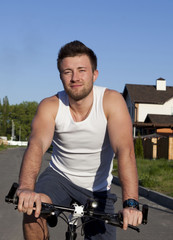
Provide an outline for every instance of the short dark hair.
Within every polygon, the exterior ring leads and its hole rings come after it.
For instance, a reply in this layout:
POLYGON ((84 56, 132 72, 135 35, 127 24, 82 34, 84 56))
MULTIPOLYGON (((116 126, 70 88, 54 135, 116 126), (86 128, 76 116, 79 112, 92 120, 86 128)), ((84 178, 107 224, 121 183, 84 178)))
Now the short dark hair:
POLYGON ((97 68, 97 58, 94 52, 89 48, 81 42, 76 40, 74 41, 73 41, 64 45, 60 50, 58 55, 57 64, 58 69, 60 72, 60 65, 63 59, 67 57, 72 57, 80 55, 87 55, 89 57, 91 64, 93 73, 97 68))

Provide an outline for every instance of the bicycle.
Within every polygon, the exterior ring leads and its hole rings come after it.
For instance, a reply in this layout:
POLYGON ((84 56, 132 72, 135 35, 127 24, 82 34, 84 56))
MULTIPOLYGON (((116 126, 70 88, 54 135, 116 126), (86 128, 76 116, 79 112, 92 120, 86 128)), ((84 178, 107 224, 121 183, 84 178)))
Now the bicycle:
MULTIPOLYGON (((97 206, 98 206, 97 202, 93 199, 88 199, 86 206, 80 205, 76 204, 78 203, 74 203, 69 207, 61 206, 53 204, 43 203, 42 201, 42 207, 41 214, 43 214, 47 216, 47 222, 50 227, 54 227, 57 225, 59 216, 61 218, 67 223, 68 227, 65 237, 66 240, 76 240, 77 236, 76 230, 80 227, 87 223, 86 222, 79 225, 78 224, 78 220, 81 218, 90 218, 88 222, 96 220, 100 220, 106 222, 104 223, 110 224, 114 226, 122 228, 123 226, 123 218, 121 213, 114 213, 114 214, 99 212, 101 211, 97 211, 97 206), (71 214, 67 217, 64 212, 67 212, 71 214)), ((16 205, 15 209, 17 209, 18 199, 18 198, 15 194, 18 187, 18 183, 14 183, 11 187, 9 192, 5 198, 5 202, 14 204, 16 205)), ((142 211, 143 215, 142 225, 143 224, 147 224, 148 212, 148 205, 143 205, 142 211)), ((128 225, 128 227, 140 233, 140 229, 136 226, 128 225)))

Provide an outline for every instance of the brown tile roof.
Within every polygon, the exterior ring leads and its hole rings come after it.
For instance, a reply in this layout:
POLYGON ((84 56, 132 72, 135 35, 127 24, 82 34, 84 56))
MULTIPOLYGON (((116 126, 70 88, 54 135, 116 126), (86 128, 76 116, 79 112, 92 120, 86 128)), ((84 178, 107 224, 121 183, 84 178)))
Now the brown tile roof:
POLYGON ((165 124, 173 124, 173 115, 164 115, 158 114, 160 115, 156 114, 148 114, 145 120, 145 123, 150 123, 165 124))
POLYGON ((142 103, 159 104, 163 104, 170 99, 173 98, 173 87, 169 87, 169 86, 166 87, 166 91, 160 91, 156 90, 156 86, 154 85, 146 85, 130 84, 126 84, 124 89, 123 94, 125 100, 128 93, 130 97, 132 102, 138 103, 142 103))

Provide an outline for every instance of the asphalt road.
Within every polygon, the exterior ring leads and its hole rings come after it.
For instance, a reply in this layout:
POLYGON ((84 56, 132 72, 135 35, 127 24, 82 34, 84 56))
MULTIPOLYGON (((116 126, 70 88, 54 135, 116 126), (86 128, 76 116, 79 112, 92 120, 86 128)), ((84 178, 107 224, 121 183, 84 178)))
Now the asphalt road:
MULTIPOLYGON (((22 215, 17 210, 15 211, 13 205, 5 203, 4 199, 7 194, 12 183, 18 180, 18 175, 23 154, 25 149, 23 148, 19 148, 15 149, 11 149, 5 150, 0 152, 0 187, 1 191, 0 198, 0 240, 23 240, 22 231, 22 215)), ((141 231, 138 233, 132 230, 123 231, 122 229, 117 228, 117 239, 126 240, 172 240, 173 236, 173 211, 169 209, 163 207, 140 196, 140 204, 149 204, 149 215, 148 224, 140 227, 141 231)), ((66 225, 60 220, 56 228, 50 229, 51 240, 55 240, 58 239, 63 240, 66 229, 66 225)), ((114 210, 117 211, 121 208, 121 189, 119 186, 112 184, 112 192, 116 193, 118 198, 117 202, 115 205, 116 209, 114 210)), ((43 159, 42 170, 47 166, 50 159, 50 154, 46 153, 43 159)), ((83 239, 80 234, 80 230, 79 229, 77 240, 81 240, 83 239)))

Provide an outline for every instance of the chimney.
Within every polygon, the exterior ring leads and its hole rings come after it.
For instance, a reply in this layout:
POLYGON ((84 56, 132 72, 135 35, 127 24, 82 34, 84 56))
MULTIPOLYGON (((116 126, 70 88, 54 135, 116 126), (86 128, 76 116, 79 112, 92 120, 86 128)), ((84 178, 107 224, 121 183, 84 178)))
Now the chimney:
POLYGON ((156 90, 159 91, 166 91, 166 80, 162 78, 158 78, 156 81, 156 90))

